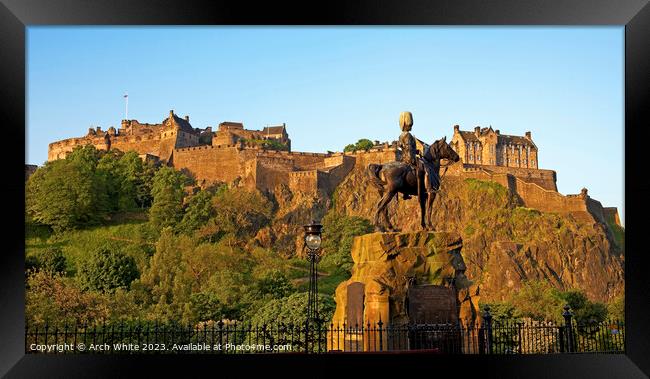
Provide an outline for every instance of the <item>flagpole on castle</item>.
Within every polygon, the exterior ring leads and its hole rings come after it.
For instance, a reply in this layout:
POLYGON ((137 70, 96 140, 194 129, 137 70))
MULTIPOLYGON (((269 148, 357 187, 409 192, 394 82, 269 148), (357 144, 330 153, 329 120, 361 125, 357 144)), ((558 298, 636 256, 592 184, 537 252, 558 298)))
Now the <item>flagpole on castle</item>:
POLYGON ((125 93, 124 97, 125 99, 125 120, 128 120, 128 93, 125 93))

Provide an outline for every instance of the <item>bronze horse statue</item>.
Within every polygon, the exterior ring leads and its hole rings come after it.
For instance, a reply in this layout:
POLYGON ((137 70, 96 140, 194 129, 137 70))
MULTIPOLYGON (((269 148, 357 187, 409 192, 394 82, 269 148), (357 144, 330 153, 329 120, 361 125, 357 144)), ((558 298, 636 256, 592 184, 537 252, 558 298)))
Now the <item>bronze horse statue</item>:
MULTIPOLYGON (((391 162, 384 164, 368 164, 367 173, 370 179, 370 183, 379 190, 380 197, 374 218, 374 226, 382 231, 386 229, 390 231, 395 230, 390 221, 387 209, 388 205, 395 195, 399 193, 417 196, 420 207, 421 225, 422 229, 434 230, 431 219, 432 206, 436 196, 436 192, 428 194, 424 183, 425 171, 420 169, 416 179, 416 169, 402 162, 391 162), (380 216, 383 216, 384 223, 380 223, 380 216)), ((422 144, 424 152, 421 159, 432 166, 435 173, 440 178, 439 174, 441 165, 440 160, 445 159, 454 163, 459 161, 460 157, 446 141, 446 137, 436 141, 431 145, 422 144)))

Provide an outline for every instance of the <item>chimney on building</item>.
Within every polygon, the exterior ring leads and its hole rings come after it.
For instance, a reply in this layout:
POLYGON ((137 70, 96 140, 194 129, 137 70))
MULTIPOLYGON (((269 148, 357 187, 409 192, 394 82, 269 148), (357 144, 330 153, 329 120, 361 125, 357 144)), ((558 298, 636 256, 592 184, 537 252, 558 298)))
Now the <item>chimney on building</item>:
POLYGON ((170 110, 169 117, 172 118, 173 118, 174 114, 174 111, 172 110, 170 110))
POLYGON ((454 132, 455 133, 459 133, 459 125, 455 125, 453 126, 454 132))
POLYGON ((480 126, 476 126, 474 129, 475 134, 478 138, 480 134, 480 126))
POLYGON ((525 137, 529 140, 531 140, 532 136, 531 138, 531 133, 530 131, 526 131, 525 133, 525 137))
POLYGON ((495 133, 498 135, 500 135, 500 130, 496 129, 498 130, 495 130, 495 133))
POLYGON ((184 117, 187 122, 189 122, 189 115, 187 115, 184 117))

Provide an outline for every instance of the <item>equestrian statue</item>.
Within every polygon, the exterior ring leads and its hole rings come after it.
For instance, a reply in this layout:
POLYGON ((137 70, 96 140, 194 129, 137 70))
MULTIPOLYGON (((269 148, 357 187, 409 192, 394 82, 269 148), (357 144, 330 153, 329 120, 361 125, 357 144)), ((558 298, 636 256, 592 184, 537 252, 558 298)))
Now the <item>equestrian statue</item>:
POLYGON ((459 156, 446 141, 446 136, 429 145, 417 139, 410 133, 413 123, 413 118, 411 112, 401 112, 399 121, 402 132, 398 141, 399 160, 383 164, 369 164, 366 171, 370 179, 370 183, 378 189, 381 198, 378 203, 374 218, 374 224, 376 229, 394 231, 388 215, 388 205, 395 195, 401 193, 405 201, 416 195, 420 206, 421 226, 423 230, 434 230, 431 220, 432 206, 436 196, 440 189, 441 179, 440 174, 441 162, 442 158, 449 162, 444 167, 459 161, 459 156))

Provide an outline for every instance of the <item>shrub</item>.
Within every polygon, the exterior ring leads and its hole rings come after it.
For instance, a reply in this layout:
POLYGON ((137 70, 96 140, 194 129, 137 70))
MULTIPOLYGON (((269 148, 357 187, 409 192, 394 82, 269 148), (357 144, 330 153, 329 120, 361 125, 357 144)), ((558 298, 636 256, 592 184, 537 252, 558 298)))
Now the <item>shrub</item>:
POLYGON ((262 296, 268 295, 273 298, 281 298, 287 296, 293 292, 294 288, 292 284, 282 272, 278 270, 270 270, 265 272, 257 282, 257 288, 262 296))
MULTIPOLYGON (((305 323, 306 319, 306 312, 308 300, 308 293, 303 292, 294 294, 284 298, 272 300, 260 307, 251 319, 253 325, 271 324, 275 325, 278 323, 301 325, 305 323)), ((327 323, 331 320, 336 305, 331 296, 319 294, 318 299, 320 317, 327 323)))
POLYGON ((334 212, 329 212, 323 219, 323 242, 322 247, 324 252, 324 256, 322 260, 322 267, 336 272, 349 273, 353 265, 351 254, 352 243, 355 236, 357 236, 372 232, 374 229, 371 223, 366 219, 354 216, 347 216, 334 212))
POLYGON ((77 278, 82 288, 85 289, 112 292, 118 288, 123 288, 128 289, 131 282, 138 277, 138 273, 137 266, 133 258, 126 255, 110 246, 102 246, 94 251, 86 261, 81 266, 78 271, 77 278))
POLYGON ((33 272, 28 278, 27 285, 25 311, 27 322, 32 323, 54 322, 59 323, 67 322, 86 323, 91 323, 105 320, 109 313, 109 308, 100 294, 93 292, 84 292, 75 286, 67 279, 57 274, 53 275, 44 271, 33 272))
POLYGON ((51 273, 64 274, 66 269, 66 260, 61 250, 55 247, 51 247, 44 250, 39 257, 38 262, 39 269, 51 273))

